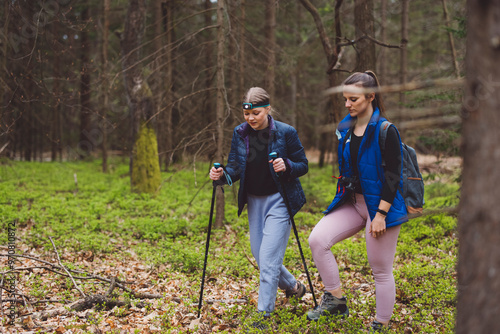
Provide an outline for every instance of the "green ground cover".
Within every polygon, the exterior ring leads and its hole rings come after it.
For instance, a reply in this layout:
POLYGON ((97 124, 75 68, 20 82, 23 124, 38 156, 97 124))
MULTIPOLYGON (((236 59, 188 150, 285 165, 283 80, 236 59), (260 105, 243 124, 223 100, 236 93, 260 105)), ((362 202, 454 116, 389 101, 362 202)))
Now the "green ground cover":
MULTIPOLYGON (((114 260, 126 263, 130 253, 136 254, 148 269, 156 275, 151 285, 177 281, 178 291, 172 291, 182 300, 181 304, 166 299, 151 307, 161 310, 154 319, 159 331, 167 333, 203 330, 219 326, 220 331, 241 332, 251 321, 258 285, 258 271, 252 266, 246 212, 237 218, 236 187, 226 187, 225 228, 214 231, 207 270, 207 288, 215 296, 228 289, 237 290, 234 295, 250 300, 246 305, 223 305, 204 309, 204 317, 198 329, 186 327, 186 322, 175 320, 181 309, 184 314, 196 314, 211 197, 211 184, 208 180, 209 163, 175 166, 170 172, 162 172, 162 187, 156 196, 131 193, 127 160, 114 159, 110 165, 110 172, 105 174, 100 171, 100 162, 55 163, 3 162, 0 166, 0 212, 2 231, 6 231, 8 222, 18 219, 17 245, 44 255, 52 251, 51 236, 61 251, 70 254, 92 253, 112 266, 114 260)), ((444 212, 414 219, 404 225, 400 234, 394 272, 397 283, 397 298, 392 325, 393 332, 401 333, 453 333, 456 299, 456 258, 457 254, 456 217, 444 212)), ((278 305, 272 327, 276 333, 357 333, 373 320, 375 309, 374 285, 366 255, 364 236, 361 234, 332 247, 340 266, 344 286, 350 305, 351 316, 347 320, 307 322, 304 315, 313 305, 310 296, 302 301, 278 305)), ((314 281, 317 299, 323 286, 313 263, 307 240, 312 229, 322 216, 321 212, 331 201, 335 188, 331 168, 320 169, 311 164, 309 173, 300 179, 309 202, 296 217, 302 246, 314 281)), ((426 210, 453 209, 458 203, 459 186, 455 176, 426 175, 426 210)), ((286 254, 285 265, 307 285, 295 239, 292 234, 286 254)), ((32 276, 27 291, 35 298, 41 297, 48 284, 40 274, 32 276)), ((57 296, 69 302, 79 297, 68 281, 57 296)), ((114 309, 114 317, 123 318, 129 312, 124 309, 114 309)), ((97 291, 95 284, 83 283, 86 291, 97 291)), ((0 245, 7 245, 7 233, 0 233, 0 245)), ((79 269, 80 263, 64 260, 65 265, 79 269)), ((105 322, 105 317, 96 310, 95 322, 105 322)), ((284 299, 280 293, 278 304, 284 299)))

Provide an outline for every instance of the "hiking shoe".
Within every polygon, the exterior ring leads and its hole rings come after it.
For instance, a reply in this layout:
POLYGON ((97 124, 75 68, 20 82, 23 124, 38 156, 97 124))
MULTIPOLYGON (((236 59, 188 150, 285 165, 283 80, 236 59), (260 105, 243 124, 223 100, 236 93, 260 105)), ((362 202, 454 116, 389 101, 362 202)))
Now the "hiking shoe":
POLYGON ((289 289, 285 290, 286 299, 287 298, 293 297, 297 299, 301 299, 305 294, 306 292, 306 288, 302 283, 298 282, 298 287, 296 290, 292 289, 289 289))
POLYGON ((349 313, 345 296, 339 299, 328 292, 325 292, 318 306, 311 310, 307 314, 307 319, 317 321, 321 316, 325 316, 338 315, 344 317, 348 317, 349 313))
POLYGON ((384 332, 386 331, 388 327, 385 326, 381 323, 376 320, 375 320, 371 323, 369 332, 372 333, 379 333, 384 332))

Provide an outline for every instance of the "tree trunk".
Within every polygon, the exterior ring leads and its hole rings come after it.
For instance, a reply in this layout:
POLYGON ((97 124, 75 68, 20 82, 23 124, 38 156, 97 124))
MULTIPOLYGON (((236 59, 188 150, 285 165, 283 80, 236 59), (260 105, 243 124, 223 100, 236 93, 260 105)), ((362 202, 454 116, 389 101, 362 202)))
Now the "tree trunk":
MULTIPOLYGON (((213 85, 214 74, 212 70, 214 67, 213 53, 214 53, 211 41, 213 41, 214 37, 211 30, 205 32, 207 36, 206 37, 209 42, 206 46, 206 56, 204 60, 205 65, 207 69, 205 72, 205 85, 206 91, 203 103, 203 120, 206 125, 213 121, 213 117, 216 112, 214 109, 214 104, 213 93, 210 89, 213 85)), ((206 11, 204 15, 205 26, 210 26, 213 24, 212 21, 213 12, 209 11, 212 7, 212 2, 209 0, 205 0, 205 9, 206 11)))
MULTIPOLYGON (((217 88, 216 111, 216 125, 217 143, 216 160, 221 162, 223 161, 224 137, 224 97, 225 93, 224 80, 224 60, 225 30, 224 22, 225 0, 217 0, 217 22, 218 26, 217 33, 217 58, 216 81, 217 88)), ((223 225, 225 201, 224 200, 224 195, 220 187, 218 186, 216 198, 217 198, 215 227, 220 229, 223 225)))
POLYGON ((227 3, 229 15, 229 25, 231 29, 230 34, 233 37, 228 40, 228 64, 227 68, 228 74, 227 73, 228 80, 227 87, 229 87, 228 94, 229 105, 231 116, 231 128, 239 124, 238 116, 242 109, 236 104, 241 98, 238 94, 238 75, 237 71, 238 67, 238 46, 239 42, 237 41, 236 28, 238 24, 237 15, 237 11, 238 5, 236 1, 230 1, 227 3))
POLYGON ((500 96, 496 90, 497 80, 500 76, 500 68, 497 63, 500 58, 500 0, 467 0, 467 41, 466 76, 465 94, 463 107, 462 150, 464 156, 462 178, 463 182, 462 186, 458 224, 459 241, 457 314, 456 321, 456 333, 500 333, 500 324, 498 317, 500 310, 498 300, 500 300, 500 256, 500 207, 497 202, 500 197, 500 172, 498 168, 500 153, 500 133, 497 127, 500 122, 500 96))
POLYGON ((164 83, 165 85, 165 95, 164 99, 165 109, 164 113, 166 138, 165 139, 165 149, 167 153, 165 163, 165 168, 167 171, 172 161, 176 161, 173 150, 174 146, 174 139, 173 112, 174 90, 174 78, 173 74, 174 58, 174 52, 173 48, 174 38, 174 26, 173 22, 174 14, 174 0, 167 0, 164 7, 165 26, 166 36, 166 62, 164 83))
MULTIPOLYGON (((81 32, 81 48, 80 53, 81 69, 80 76, 81 74, 80 89, 80 123, 79 150, 80 160, 90 155, 93 150, 93 140, 90 136, 91 130, 91 96, 89 64, 90 44, 87 30, 84 28, 81 32)), ((89 19, 89 9, 87 4, 82 9, 81 19, 83 24, 87 24, 89 19)))
POLYGON ((107 172, 108 167, 107 160, 108 156, 107 147, 107 114, 109 106, 109 96, 108 61, 109 35, 109 22, 110 0, 104 0, 103 16, 104 16, 103 32, 102 55, 102 72, 101 70, 103 81, 103 101, 101 113, 101 117, 102 145, 102 171, 107 172))
MULTIPOLYGON (((341 36, 340 10, 343 0, 336 0, 335 5, 335 45, 333 48, 327 34, 318 11, 309 0, 300 0, 303 6, 309 11, 315 22, 327 61, 328 69, 327 71, 330 88, 340 84, 339 77, 334 70, 337 63, 340 52, 340 48, 338 45, 338 40, 341 36)), ((330 134, 324 133, 320 134, 320 138, 319 147, 320 151, 319 164, 319 168, 324 166, 327 150, 331 148, 332 136, 335 130, 334 128, 330 134)), ((337 94, 333 94, 330 98, 329 112, 325 112, 324 124, 328 124, 332 115, 336 123, 340 118, 340 112, 341 108, 337 108, 339 101, 342 98, 337 94)))
MULTIPOLYGON (((400 63, 400 84, 405 84, 407 81, 407 54, 408 34, 409 12, 409 0, 402 0, 401 17, 401 40, 400 63)), ((399 93, 399 98, 401 106, 404 106, 405 101, 405 97, 404 92, 399 93)))
POLYGON ((245 40, 246 42, 245 35, 246 11, 246 5, 245 0, 240 0, 240 18, 239 33, 238 33, 240 44, 239 63, 239 67, 238 65, 240 75, 239 76, 239 84, 238 86, 239 90, 238 95, 240 100, 243 96, 246 88, 245 85, 245 40))
POLYGON ((275 98, 275 81, 276 59, 276 39, 275 35, 276 21, 276 0, 266 0, 265 30, 265 43, 266 47, 264 50, 267 56, 267 60, 265 76, 265 88, 272 100, 275 98))
MULTIPOLYGON (((355 0, 354 14, 355 26, 355 37, 357 39, 365 35, 372 37, 374 37, 374 28, 373 5, 373 0, 355 0)), ((357 60, 356 71, 362 72, 368 70, 375 70, 376 66, 375 45, 371 40, 366 38, 361 40, 356 44, 357 54, 357 60)))
POLYGON ((164 22, 163 0, 152 0, 153 19, 154 17, 153 26, 154 31, 153 42, 153 54, 155 54, 154 65, 154 83, 152 88, 154 93, 157 119, 158 141, 160 167, 166 160, 167 154, 165 144, 166 131, 165 130, 166 120, 163 112, 164 108, 164 98, 165 88, 163 67, 165 59, 164 30, 164 22))
MULTIPOLYGON (((382 47, 378 56, 379 69, 378 72, 378 78, 383 82, 387 84, 387 52, 386 48, 382 47)), ((387 44, 387 0, 381 0, 381 39, 382 43, 387 44)))
MULTIPOLYGON (((62 159, 60 152, 62 143, 61 132, 61 115, 60 111, 61 107, 60 101, 61 97, 60 80, 57 79, 53 81, 52 92, 53 99, 52 108, 51 137, 51 161, 56 161, 58 153, 60 154, 59 158, 62 159)), ((60 64, 60 51, 57 46, 59 33, 59 20, 56 19, 52 24, 52 31, 54 38, 52 47, 53 53, 53 64, 60 64)), ((54 78, 60 78, 59 66, 53 66, 52 69, 54 78)))
POLYGON ((158 190, 161 183, 156 136, 153 125, 154 109, 154 104, 151 90, 142 76, 142 70, 140 53, 142 40, 145 28, 146 0, 130 0, 125 23, 125 27, 121 42, 123 60, 122 61, 124 81, 128 99, 131 118, 131 138, 132 148, 130 158, 131 187, 133 191, 154 193, 158 190))
MULTIPOLYGON (((0 55, 0 133, 2 136, 6 134, 7 141, 0 140, 0 144, 3 145, 7 142, 9 143, 2 155, 5 156, 12 157, 15 149, 14 133, 8 130, 13 122, 13 118, 12 111, 8 111, 6 107, 6 93, 10 90, 6 83, 8 82, 7 57, 8 48, 7 47, 8 43, 4 40, 1 44, 0 55)), ((9 2, 5 1, 3 5, 0 5, 2 9, 2 18, 3 26, 1 27, 3 36, 8 36, 8 30, 10 18, 10 9, 9 2)))
MULTIPOLYGON (((448 29, 448 36, 450 48, 450 52, 452 57, 452 63, 454 70, 454 71, 456 78, 460 78, 460 74, 455 45, 452 32, 448 29)), ((450 25, 448 12, 447 7, 446 0, 442 0, 443 9, 443 13, 445 24, 447 28, 450 28, 450 25)))

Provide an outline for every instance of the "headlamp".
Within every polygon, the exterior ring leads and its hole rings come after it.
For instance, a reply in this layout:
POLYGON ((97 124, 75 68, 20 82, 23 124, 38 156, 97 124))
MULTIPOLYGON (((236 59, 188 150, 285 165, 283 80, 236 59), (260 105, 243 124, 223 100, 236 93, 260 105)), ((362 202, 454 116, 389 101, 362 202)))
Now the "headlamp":
POLYGON ((270 105, 269 101, 262 101, 264 102, 252 103, 243 103, 242 106, 244 110, 249 110, 261 107, 265 107, 270 106, 270 105))

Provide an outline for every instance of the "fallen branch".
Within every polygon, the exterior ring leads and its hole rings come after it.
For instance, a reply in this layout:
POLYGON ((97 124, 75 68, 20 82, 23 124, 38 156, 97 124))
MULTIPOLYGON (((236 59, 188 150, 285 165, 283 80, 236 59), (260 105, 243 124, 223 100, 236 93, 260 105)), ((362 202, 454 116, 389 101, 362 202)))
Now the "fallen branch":
POLYGON ((44 321, 51 317, 62 315, 65 315, 74 311, 76 312, 80 312, 87 309, 93 308, 95 305, 99 305, 99 307, 111 309, 116 306, 120 307, 126 305, 126 303, 115 299, 106 297, 105 295, 96 295, 86 296, 85 298, 77 300, 69 305, 46 311, 36 312, 32 314, 34 319, 40 319, 44 321))
MULTIPOLYGON (((111 283, 111 279, 101 277, 93 274, 90 274, 84 271, 71 269, 67 269, 71 272, 79 274, 84 274, 89 276, 83 277, 75 277, 73 278, 80 279, 95 279, 110 283, 111 283)), ((9 257, 20 257, 29 259, 49 265, 54 268, 58 269, 62 269, 61 267, 50 262, 29 256, 16 254, 0 254, 0 256, 9 257)), ((132 284, 136 282, 132 281, 122 281, 116 278, 116 282, 120 284, 132 284)), ((67 276, 66 274, 59 273, 59 274, 67 276)))
POLYGON ((71 279, 75 287, 80 293, 83 297, 86 297, 85 293, 79 288, 75 281, 73 277, 69 272, 63 265, 60 258, 59 254, 55 245, 52 239, 53 238, 49 236, 49 238, 52 244, 57 256, 58 261, 60 265, 71 279))

